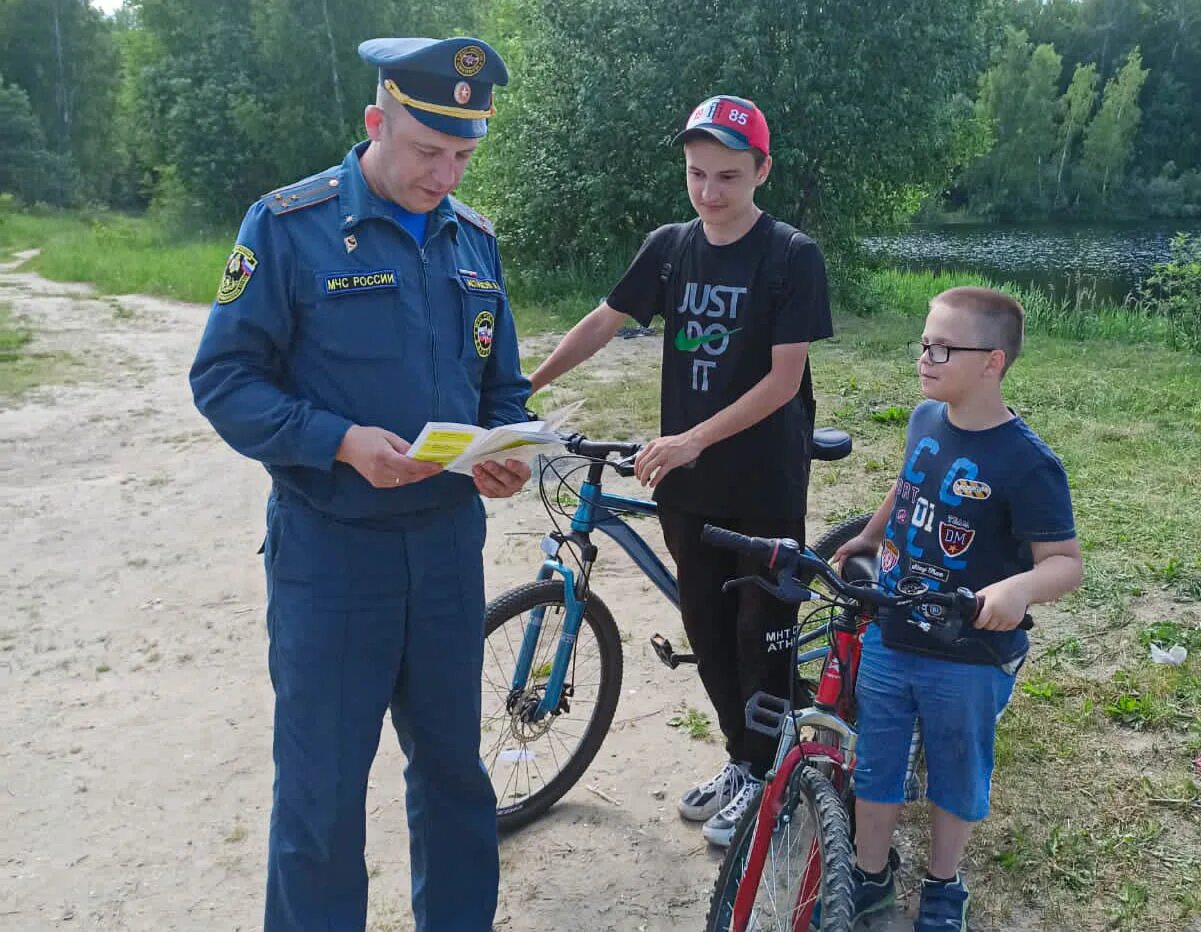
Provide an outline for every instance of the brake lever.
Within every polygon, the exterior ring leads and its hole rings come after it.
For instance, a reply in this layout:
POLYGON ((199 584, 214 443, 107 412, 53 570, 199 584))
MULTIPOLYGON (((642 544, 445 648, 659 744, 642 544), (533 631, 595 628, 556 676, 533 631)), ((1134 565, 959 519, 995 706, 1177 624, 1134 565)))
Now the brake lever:
POLYGON ((614 461, 612 464, 619 476, 626 477, 633 476, 636 454, 614 461))
POLYGON ((817 598, 810 589, 789 576, 780 584, 775 584, 770 582, 761 575, 734 578, 723 583, 722 589, 723 593, 742 585, 753 584, 767 592, 777 599, 790 604, 797 604, 808 601, 812 601, 817 598))
POLYGON ((789 595, 782 587, 768 581, 761 576, 739 576, 739 578, 726 580, 722 585, 722 592, 728 592, 738 586, 757 586, 773 598, 777 598, 782 602, 789 602, 789 595))
POLYGON ((778 598, 782 598, 782 592, 779 587, 771 583, 762 576, 755 575, 747 576, 730 579, 723 583, 722 588, 723 593, 743 585, 752 584, 758 586, 774 596, 778 598))

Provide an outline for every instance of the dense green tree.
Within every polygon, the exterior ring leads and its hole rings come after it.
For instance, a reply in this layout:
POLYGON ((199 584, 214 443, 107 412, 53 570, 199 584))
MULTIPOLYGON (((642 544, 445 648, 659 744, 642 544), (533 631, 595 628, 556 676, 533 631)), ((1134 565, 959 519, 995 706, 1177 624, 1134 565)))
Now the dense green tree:
POLYGON ((1004 214, 1019 214, 1047 205, 1047 188, 1053 180, 1055 157, 1061 147, 1057 116, 1060 111, 1058 85, 1063 63, 1050 45, 1032 46, 1023 30, 1008 29, 1004 46, 999 50, 992 65, 981 77, 977 109, 978 118, 987 128, 993 142, 990 151, 973 167, 972 174, 993 209, 1004 214))
POLYGON ((182 220, 233 222, 256 196, 341 160, 346 148, 362 135, 362 110, 375 94, 375 72, 358 58, 357 46, 363 39, 381 35, 447 35, 471 24, 471 17, 455 16, 448 2, 394 4, 376 0, 347 5, 328 0, 131 0, 137 35, 128 41, 119 119, 126 135, 139 141, 129 160, 143 184, 148 182, 158 203, 182 220))
POLYGON ((956 92, 970 85, 983 53, 971 41, 980 3, 960 0, 865 1, 852 4, 766 0, 644 3, 638 0, 510 0, 497 6, 494 26, 515 66, 514 86, 500 97, 502 120, 476 166, 473 185, 527 255, 546 262, 609 257, 660 223, 689 215, 680 154, 666 145, 698 100, 719 92, 749 97, 764 109, 772 126, 775 169, 761 200, 769 210, 834 242, 867 227, 905 218, 923 192, 946 184, 959 144, 964 109, 953 104, 956 92))
MULTIPOLYGON (((533 262, 623 253, 650 225, 689 213, 678 157, 665 143, 696 101, 718 91, 753 97, 769 114, 775 135, 775 170, 761 201, 774 212, 834 240, 849 241, 860 230, 902 221, 922 197, 951 188, 955 200, 1017 216, 1053 211, 1201 212, 1201 24, 1201 0, 873 0, 840 5, 811 0, 658 0, 488 0, 468 6, 449 0, 339 3, 328 0, 135 0, 108 18, 83 0, 0 0, 0 55, 9 113, 18 113, 12 86, 23 91, 45 154, 25 175, 59 179, 37 198, 170 208, 185 225, 236 220, 250 198, 334 162, 361 133, 362 108, 374 92, 374 76, 355 54, 358 42, 371 35, 479 35, 503 48, 514 82, 497 92, 501 114, 468 177, 466 194, 495 211, 533 262), (1128 56, 1137 46, 1145 75, 1137 94, 1128 56)), ((16 115, 10 139, 27 125, 16 115)))
POLYGON ((1141 115, 1138 99, 1148 72, 1142 68, 1140 52, 1136 48, 1128 55, 1125 63, 1116 76, 1107 83, 1100 108, 1086 129, 1082 154, 1082 166, 1086 179, 1101 202, 1105 203, 1109 197, 1111 184, 1122 178, 1132 156, 1134 143, 1141 115))
POLYGON ((14 84, 6 84, 0 77, 0 193, 13 195, 23 203, 43 202, 58 206, 70 205, 77 195, 78 181, 73 163, 67 154, 50 151, 46 146, 43 132, 34 114, 26 90, 14 84))
POLYGON ((1057 205, 1063 202, 1064 176, 1069 157, 1072 153, 1090 118, 1096 103, 1098 79, 1096 65, 1077 65, 1070 84, 1061 101, 1061 118, 1058 143, 1060 151, 1056 176, 1056 190, 1055 201, 1057 205))
POLYGON ((107 200, 110 193, 109 183, 114 167, 112 159, 113 141, 111 119, 118 85, 119 61, 111 23, 84 0, 3 0, 0 4, 0 60, 7 80, 25 89, 48 148, 65 167, 73 164, 84 177, 90 199, 107 200))

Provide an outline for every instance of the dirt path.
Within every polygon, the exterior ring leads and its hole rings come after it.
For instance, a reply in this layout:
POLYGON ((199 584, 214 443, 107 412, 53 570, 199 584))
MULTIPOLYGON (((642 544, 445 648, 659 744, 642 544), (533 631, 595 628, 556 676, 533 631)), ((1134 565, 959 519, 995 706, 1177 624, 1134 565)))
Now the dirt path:
MULTIPOLYGON (((226 449, 192 407, 185 375, 208 309, 138 296, 98 297, 90 288, 45 281, 10 264, 0 267, 0 299, 37 332, 34 351, 66 351, 85 366, 76 383, 40 388, 0 411, 0 503, 5 611, 0 626, 0 864, 0 927, 17 930, 74 929, 234 930, 259 928, 271 783, 270 714, 259 546, 267 481, 261 468, 226 449)), ((626 674, 617 724, 580 786, 539 823, 502 842, 502 931, 700 929, 719 858, 673 810, 677 794, 723 758, 718 743, 693 740, 666 724, 678 708, 708 708, 694 674, 660 667, 646 643, 650 632, 679 636, 679 620, 630 563, 609 549, 596 583, 623 628, 626 674)), ((401 756, 388 729, 373 774, 368 808, 373 930, 411 929, 401 756)), ((490 596, 531 577, 546 520, 534 493, 489 505, 488 586, 490 596)), ((615 344, 613 353, 654 356, 653 340, 615 344)))

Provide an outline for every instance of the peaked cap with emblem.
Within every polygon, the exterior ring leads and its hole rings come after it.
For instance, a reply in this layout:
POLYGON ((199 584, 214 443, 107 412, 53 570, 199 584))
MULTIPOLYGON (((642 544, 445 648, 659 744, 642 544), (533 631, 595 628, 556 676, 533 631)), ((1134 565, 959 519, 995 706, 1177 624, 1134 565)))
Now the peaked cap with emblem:
POLYGON ((487 132, 487 120, 497 112, 493 103, 493 86, 508 84, 508 72, 499 54, 485 42, 468 36, 441 40, 422 38, 376 38, 361 43, 358 49, 360 58, 379 69, 379 83, 419 121, 435 130, 465 138, 483 137, 487 132))

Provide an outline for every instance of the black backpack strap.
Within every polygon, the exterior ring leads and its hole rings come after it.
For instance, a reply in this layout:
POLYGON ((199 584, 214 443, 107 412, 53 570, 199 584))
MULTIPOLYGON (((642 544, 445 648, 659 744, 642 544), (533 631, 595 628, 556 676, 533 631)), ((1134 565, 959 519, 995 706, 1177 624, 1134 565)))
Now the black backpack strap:
MULTIPOLYGON (((767 252, 769 260, 765 265, 768 277, 766 283, 774 302, 784 302, 788 288, 787 276, 797 244, 803 238, 803 234, 791 226, 777 220, 772 229, 767 252)), ((799 392, 808 416, 810 431, 814 428, 816 421, 816 402, 809 358, 807 358, 799 392)))
POLYGON ((665 286, 670 282, 673 271, 678 270, 685 252, 692 240, 700 223, 699 218, 687 223, 667 225, 663 234, 664 240, 662 250, 663 260, 660 270, 660 277, 661 285, 665 286))

